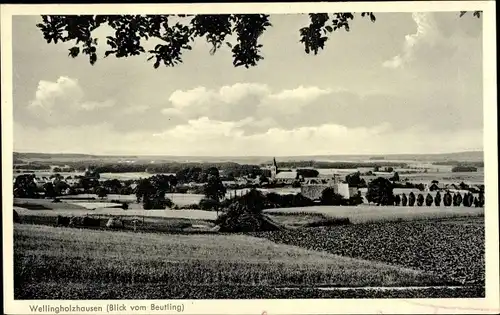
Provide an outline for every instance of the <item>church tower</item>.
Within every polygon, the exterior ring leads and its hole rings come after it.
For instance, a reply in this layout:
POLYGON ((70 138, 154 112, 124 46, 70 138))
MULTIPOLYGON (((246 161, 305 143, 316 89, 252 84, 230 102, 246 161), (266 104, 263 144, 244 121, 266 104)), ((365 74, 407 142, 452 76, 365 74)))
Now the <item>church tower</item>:
POLYGON ((271 169, 271 179, 274 180, 275 180, 276 175, 278 171, 277 163, 276 162, 275 158, 273 158, 273 164, 270 169, 271 169))

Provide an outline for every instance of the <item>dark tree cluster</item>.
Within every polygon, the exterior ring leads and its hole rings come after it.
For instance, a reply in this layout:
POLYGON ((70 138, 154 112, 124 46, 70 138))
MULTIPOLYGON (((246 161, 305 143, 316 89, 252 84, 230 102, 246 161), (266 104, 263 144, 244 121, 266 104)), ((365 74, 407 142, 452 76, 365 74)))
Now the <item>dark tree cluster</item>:
POLYGON ((169 190, 171 186, 170 177, 163 175, 155 175, 149 178, 141 180, 136 188, 136 193, 137 203, 142 201, 144 210, 157 209, 164 209, 167 207, 171 207, 174 205, 170 199, 166 198, 166 194, 169 190))
POLYGON ((357 173, 350 174, 346 176, 345 180, 349 186, 350 187, 356 187, 360 188, 367 187, 366 181, 361 177, 360 172, 355 172, 357 173))
POLYGON ((379 206, 381 205, 385 206, 394 204, 393 186, 390 180, 382 177, 378 177, 380 178, 375 179, 368 184, 368 190, 366 196, 367 200, 371 203, 374 203, 379 206))

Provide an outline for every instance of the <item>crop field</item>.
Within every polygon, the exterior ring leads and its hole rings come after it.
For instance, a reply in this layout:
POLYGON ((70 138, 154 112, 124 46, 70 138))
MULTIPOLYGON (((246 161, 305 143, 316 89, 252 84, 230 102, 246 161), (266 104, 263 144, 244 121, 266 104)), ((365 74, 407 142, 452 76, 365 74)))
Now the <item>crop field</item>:
POLYGON ((459 217, 484 216, 484 208, 460 207, 428 207, 424 206, 420 207, 386 206, 375 206, 361 205, 359 206, 321 206, 267 209, 263 212, 270 215, 281 215, 285 214, 308 215, 320 214, 330 218, 348 218, 351 223, 362 223, 380 221, 394 221, 417 220, 436 218, 450 218, 459 217))
POLYGON ((485 276, 485 252, 484 217, 463 217, 465 218, 404 222, 384 222, 302 229, 255 233, 253 235, 266 238, 276 243, 294 245, 308 249, 327 252, 344 256, 382 262, 430 272, 440 277, 463 284, 484 286, 485 276))
POLYGON ((259 290, 269 292, 284 286, 302 286, 312 289, 317 286, 384 286, 435 285, 447 282, 432 274, 403 267, 339 256, 324 252, 317 252, 290 245, 277 244, 265 239, 244 235, 185 235, 121 232, 64 228, 24 224, 16 224, 14 228, 15 299, 82 299, 97 298, 101 299, 120 298, 128 299, 151 298, 171 299, 178 298, 226 298, 239 291, 245 291, 247 295, 259 296, 259 290), (213 288, 219 288, 221 292, 213 292, 213 288))
POLYGON ((467 183, 484 184, 484 171, 481 170, 476 172, 455 172, 423 173, 405 174, 401 174, 399 178, 408 178, 409 181, 414 182, 424 182, 428 181, 437 180, 444 183, 459 183, 463 181, 467 183))

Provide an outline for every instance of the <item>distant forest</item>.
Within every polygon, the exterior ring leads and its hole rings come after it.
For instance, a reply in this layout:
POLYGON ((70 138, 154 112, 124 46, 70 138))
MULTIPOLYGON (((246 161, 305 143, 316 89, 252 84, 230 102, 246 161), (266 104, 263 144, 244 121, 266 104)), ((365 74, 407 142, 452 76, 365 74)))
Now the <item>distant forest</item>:
POLYGON ((484 166, 484 161, 475 161, 477 162, 471 161, 441 161, 437 162, 434 162, 433 165, 455 166, 466 166, 470 167, 483 168, 484 166))
POLYGON ((304 168, 327 169, 351 169, 365 167, 397 167, 404 168, 408 167, 408 163, 398 162, 379 161, 375 162, 336 162, 318 161, 314 161, 298 161, 282 162, 278 162, 278 168, 304 168))

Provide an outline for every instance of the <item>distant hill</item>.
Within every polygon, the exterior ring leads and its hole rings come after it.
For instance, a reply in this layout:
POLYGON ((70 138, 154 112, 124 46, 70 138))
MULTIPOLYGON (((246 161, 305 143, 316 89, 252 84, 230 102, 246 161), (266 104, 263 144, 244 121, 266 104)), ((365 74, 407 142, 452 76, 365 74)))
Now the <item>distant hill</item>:
MULTIPOLYGON (((90 161, 94 160, 114 162, 119 161, 133 161, 151 163, 153 160, 155 163, 168 162, 231 162, 247 164, 258 164, 272 162, 272 156, 229 156, 225 157, 207 156, 155 156, 147 155, 141 156, 115 155, 95 155, 72 153, 24 153, 14 152, 13 156, 16 161, 22 160, 27 162, 34 161, 42 161, 49 162, 90 161)), ((393 161, 415 161, 430 162, 453 161, 469 162, 472 161, 484 161, 484 156, 483 151, 470 151, 466 152, 462 152, 438 154, 414 154, 362 155, 314 155, 292 156, 276 156, 276 159, 282 162, 295 161, 306 161, 310 160, 321 161, 368 161, 375 162, 376 160, 393 161)))

